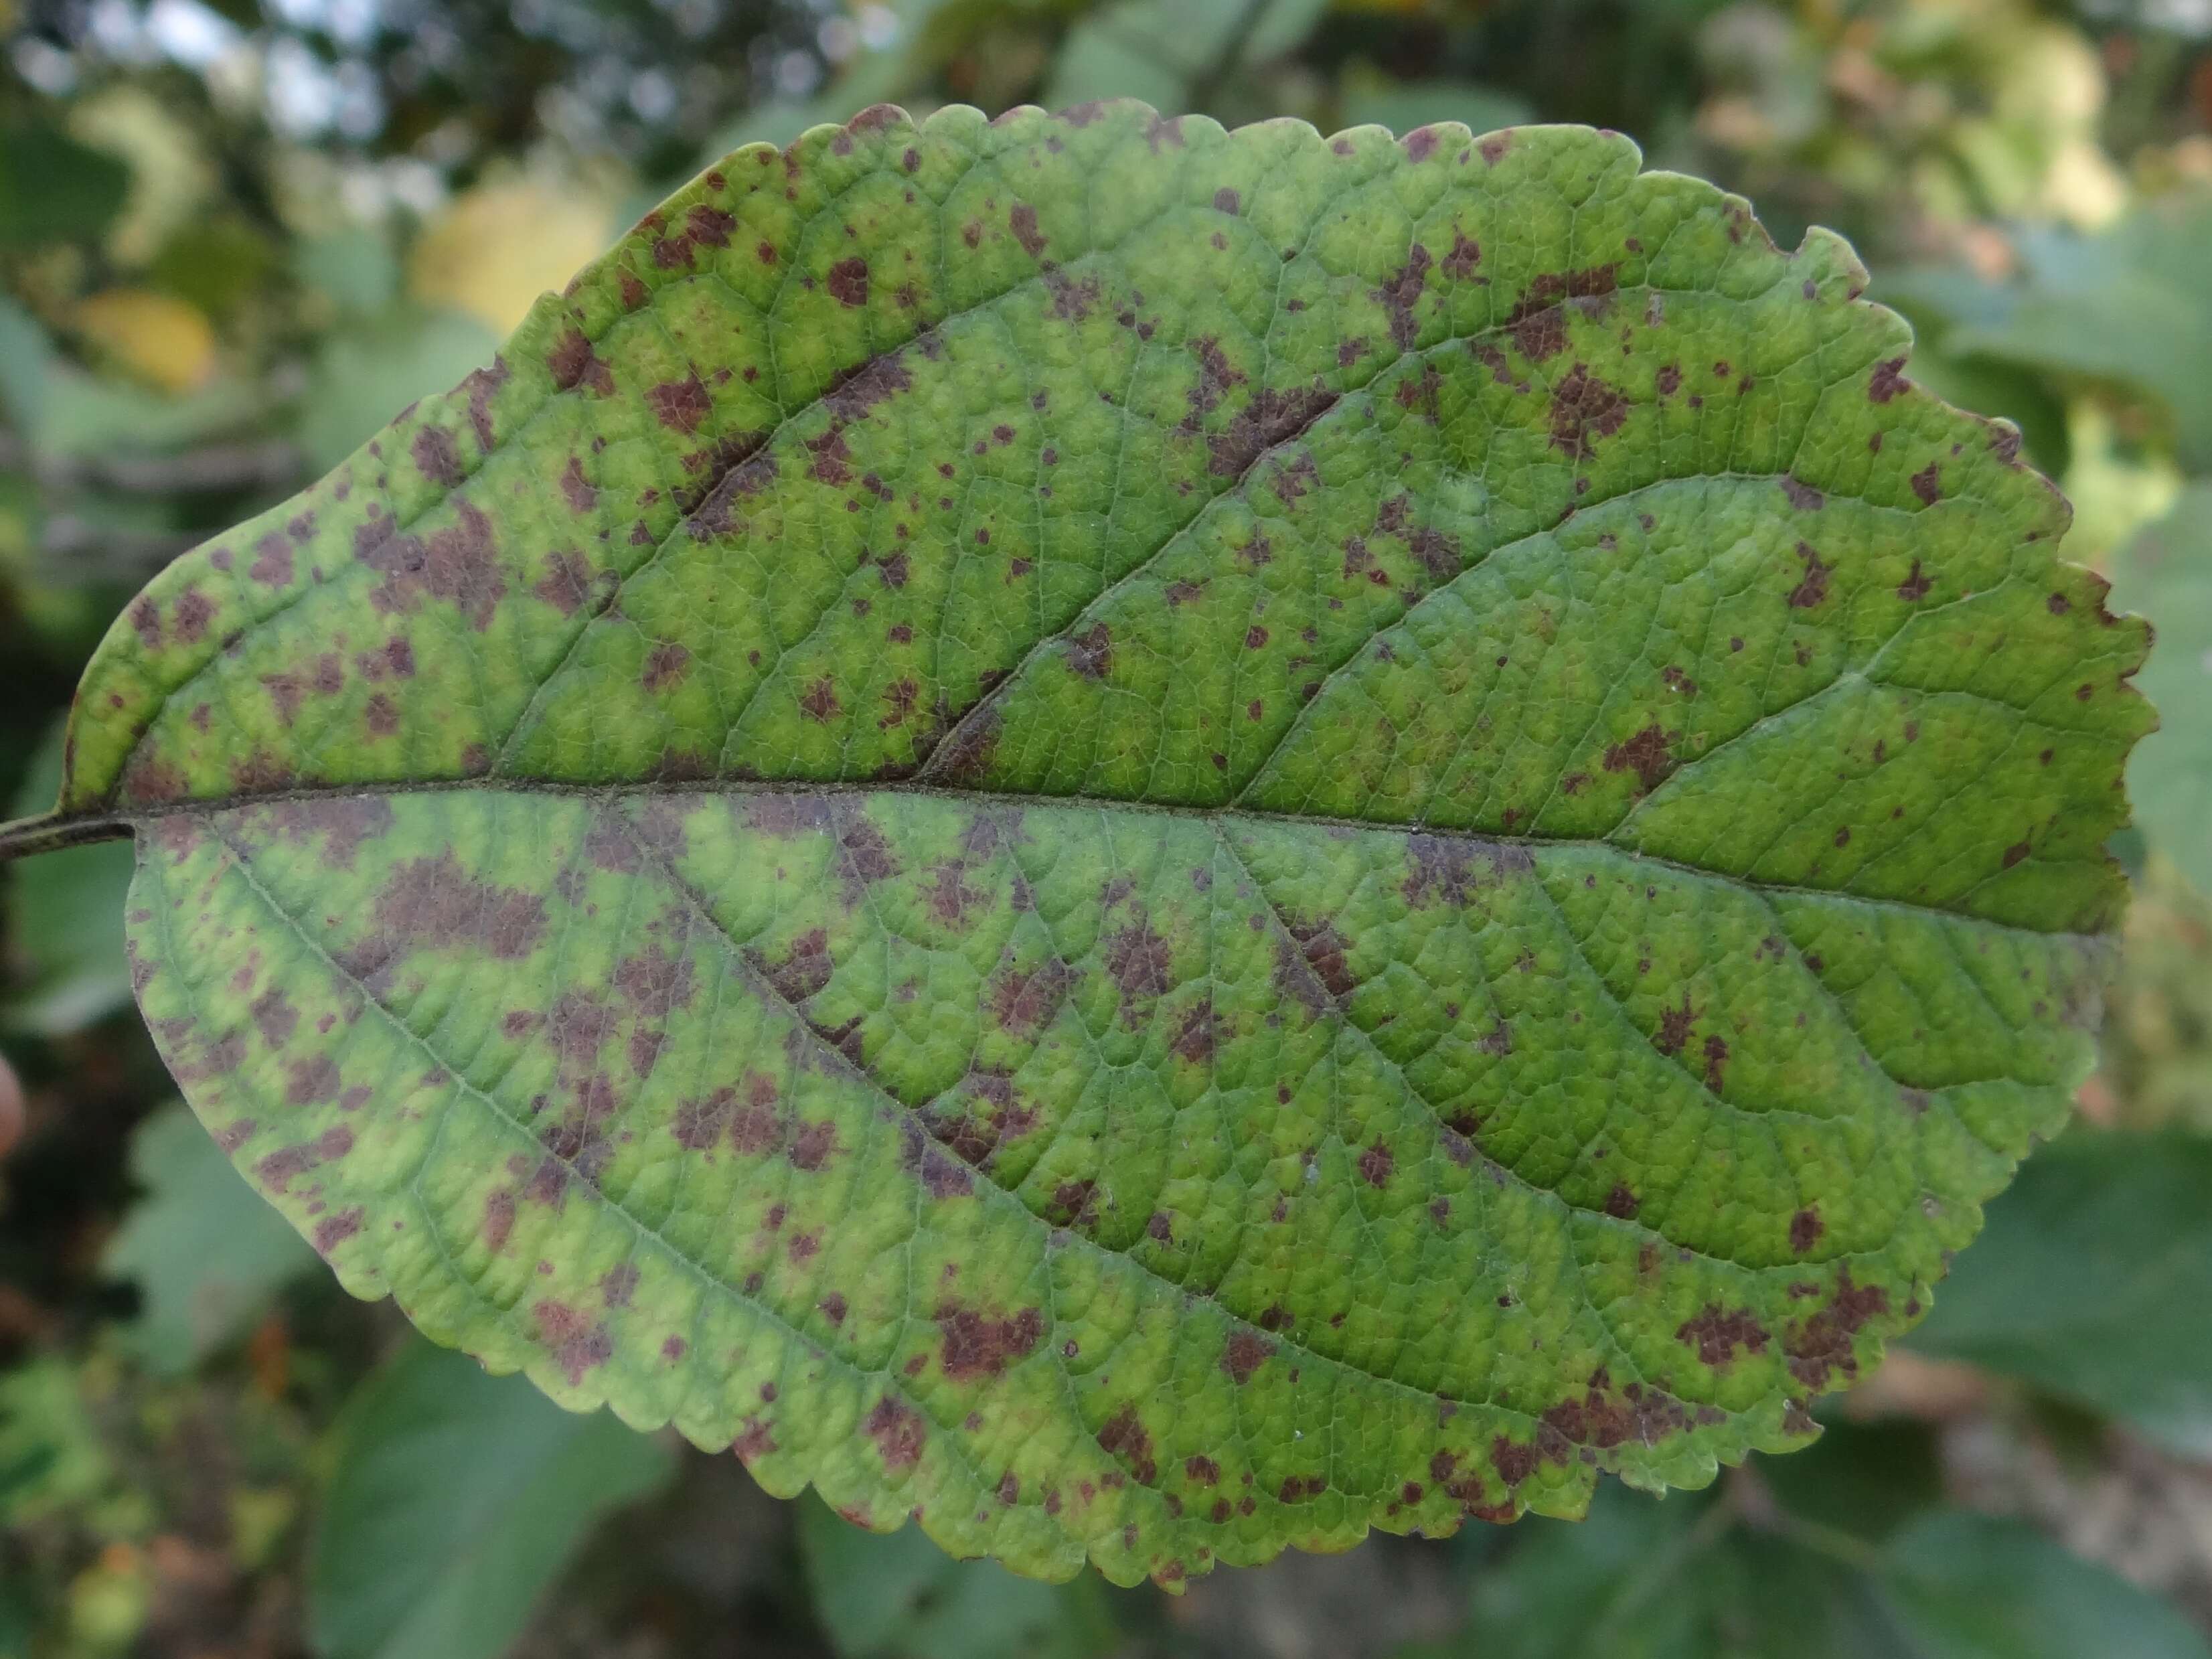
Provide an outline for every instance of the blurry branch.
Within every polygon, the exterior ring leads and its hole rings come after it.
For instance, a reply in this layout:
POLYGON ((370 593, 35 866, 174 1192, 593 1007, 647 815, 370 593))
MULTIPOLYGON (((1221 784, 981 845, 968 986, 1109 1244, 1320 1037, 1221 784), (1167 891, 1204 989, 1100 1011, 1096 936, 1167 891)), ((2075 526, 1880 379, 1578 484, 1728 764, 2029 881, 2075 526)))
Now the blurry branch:
POLYGON ((129 495, 157 495, 289 489, 305 475, 306 459, 297 446, 283 441, 222 443, 171 454, 53 457, 33 454, 12 434, 0 432, 0 469, 28 472, 41 486, 56 489, 98 489, 129 495))

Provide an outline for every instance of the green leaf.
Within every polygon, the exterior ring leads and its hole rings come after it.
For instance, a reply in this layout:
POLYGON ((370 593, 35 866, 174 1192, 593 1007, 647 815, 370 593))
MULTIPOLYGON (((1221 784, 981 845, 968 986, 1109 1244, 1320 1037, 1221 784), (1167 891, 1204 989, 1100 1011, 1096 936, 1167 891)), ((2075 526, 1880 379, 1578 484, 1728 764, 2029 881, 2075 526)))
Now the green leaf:
POLYGON ((2022 1522, 1954 1511, 1930 1515, 1892 1541, 1880 1583, 1899 1624, 1932 1659, 2068 1659, 2092 1652, 2105 1659, 2200 1659, 2212 1652, 2203 1637, 2178 1609, 2124 1580, 2108 1569, 2075 1556, 2022 1522))
POLYGON ((491 1659, 506 1651, 538 1600, 606 1515, 663 1486, 673 1469, 667 1448, 629 1431, 609 1414, 566 1413, 514 1380, 490 1376, 465 1358, 416 1342, 378 1370, 347 1408, 339 1461, 325 1498, 311 1559, 307 1613, 319 1652, 332 1659, 491 1659))
POLYGON ((2189 1456, 2212 1452, 2212 1334, 2203 1320, 2175 1313, 2212 1303, 2212 1221, 2204 1197, 2212 1188, 2212 1143, 2178 1131, 2156 1134, 2078 1132, 2027 1167, 2017 1184, 1990 1209, 1988 1245, 1961 1259, 1934 1316, 1912 1340, 1915 1348, 2021 1378, 2092 1409, 2125 1419, 2189 1456))
POLYGON ((2024 1524, 1953 1510, 1931 1511, 1878 1550, 1846 1535, 1799 1529, 1785 1513, 1765 1526, 1748 1525, 1724 1499, 1654 1499, 1609 1487, 1578 1528, 1539 1523, 1502 1559, 1486 1563, 1474 1583, 1470 1623, 1462 1636, 1417 1650, 1425 1659, 1510 1652, 1518 1659, 1559 1659, 1599 1652, 1615 1659, 1863 1659, 1909 1654, 1912 1659, 2074 1659, 2085 1653, 2139 1659, 2198 1659, 2210 1650, 2181 1613, 2102 1567, 2075 1557, 2024 1524))
POLYGON ((1810 1437, 1807 1401, 1875 1362, 2083 1073, 2124 883, 2108 860, 2145 636, 2054 550, 2066 510, 1994 427, 1911 387, 1904 331, 1832 235, 1778 252, 1740 203, 1588 130, 1239 131, 1126 106, 909 121, 886 109, 713 168, 535 313, 489 368, 410 412, 322 483, 171 567, 126 611, 81 689, 63 816, 9 835, 17 850, 125 823, 141 832, 130 931, 148 1021, 202 1120, 359 1295, 393 1294, 422 1328, 552 1392, 737 1449, 763 1482, 1038 1575, 1163 1580, 1362 1535, 1583 1507, 1601 1468, 1657 1486, 1810 1437))
POLYGON ((2170 410, 2184 459, 2194 467, 2212 465, 2212 384, 2197 368, 2212 352, 2212 307, 2206 303, 2203 272, 2212 259, 2212 196, 2200 191, 2142 209, 2110 231, 2091 238, 2053 230, 2024 233, 2018 238, 2022 274, 2011 283, 1984 284, 1958 273, 1932 273, 1899 283, 1961 323, 1945 338, 1946 350, 2131 385, 2158 398, 2170 410))
POLYGON ((1075 24, 1057 58, 1046 99, 1056 107, 1117 98, 1137 98, 1166 107, 1182 106, 1195 94, 1212 95, 1219 88, 1208 84, 1236 69, 1264 64, 1295 49, 1310 33, 1326 9, 1327 0, 1116 0, 1090 11, 1075 24))
POLYGON ((808 1501, 799 1511, 799 1530, 812 1606, 835 1649, 845 1659, 1073 1659, 1111 1650, 1120 1641, 1102 1586, 1089 1577, 1072 1585, 1047 1585, 1015 1577, 993 1562, 952 1560, 912 1528, 884 1536, 848 1525, 818 1501, 808 1501))
POLYGON ((139 1317, 125 1329, 125 1343, 149 1368, 162 1374, 179 1375, 246 1332, 282 1286, 313 1266, 315 1258, 283 1218, 263 1206, 243 1203, 239 1175, 181 1103, 160 1109, 133 1135, 131 1158, 133 1177, 145 1191, 111 1242, 102 1261, 106 1274, 137 1283, 143 1297, 139 1317))
MULTIPOLYGON (((93 845, 64 848, 32 870, 16 872, 7 890, 8 930, 21 984, 0 1018, 11 1028, 51 1036, 80 1030, 129 1003, 131 988, 120 917, 134 869, 130 850, 121 845, 93 845)), ((58 793, 64 776, 64 734, 58 722, 31 761, 15 799, 18 811, 38 812, 58 793)))
POLYGON ((57 127, 34 120, 13 122, 0 131, 0 247, 23 248, 64 240, 91 239, 100 236, 121 207, 129 185, 129 169, 117 157, 81 143, 57 127))
POLYGON ((2200 481, 2186 488, 2166 518, 2140 532, 2118 556, 2113 574, 2122 597, 2149 617, 2161 642, 2142 684, 2163 710, 2161 726, 2130 757, 2128 778, 2143 833, 2153 848, 2168 856, 2202 893, 2212 894, 2212 482, 2200 481))

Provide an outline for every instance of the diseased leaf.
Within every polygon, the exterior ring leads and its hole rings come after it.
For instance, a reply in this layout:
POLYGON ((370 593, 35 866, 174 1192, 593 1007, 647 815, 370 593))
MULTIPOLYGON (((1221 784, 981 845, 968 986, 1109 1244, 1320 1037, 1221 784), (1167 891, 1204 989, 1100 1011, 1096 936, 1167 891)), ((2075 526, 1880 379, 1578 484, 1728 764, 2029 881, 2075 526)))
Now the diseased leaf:
POLYGON ((1905 377, 1905 334, 1832 235, 1778 252, 1741 204, 1588 130, 1220 128, 1127 105, 908 120, 884 108, 710 169, 532 316, 490 367, 405 416, 326 481, 167 570, 125 615, 81 689, 62 818, 15 832, 19 848, 124 822, 142 832, 131 924, 143 1010, 202 1119, 360 1295, 392 1293, 422 1328, 576 1403, 735 1448, 763 1482, 1033 1573, 1162 1580, 1395 1530, 1583 1509, 1599 1469, 1657 1486, 1810 1437, 1809 1398, 1856 1375, 1908 1324, 2031 1139, 2065 1121, 2124 890, 2101 844, 2120 822, 2144 632, 2054 552, 2064 504, 2015 459, 2016 434, 1932 401, 1905 377))
POLYGON ((2148 667, 2144 690, 2154 695, 2163 712, 2162 726, 2130 757, 2129 782, 2149 846, 2167 856, 2201 891, 2212 895, 2212 483, 2199 482, 2185 489, 2166 518, 2139 532, 2116 559, 2115 577, 2128 603, 2140 606, 2159 631, 2162 647, 2148 667))
POLYGON ((319 1652, 334 1659, 493 1659, 507 1650, 537 1601, 605 1516, 663 1485, 673 1470, 666 1447, 629 1432, 605 1413, 579 1416, 557 1410, 518 1382, 490 1376, 465 1358, 416 1342, 379 1370, 348 1405, 339 1457, 317 1529, 310 1571, 308 1615, 319 1652))

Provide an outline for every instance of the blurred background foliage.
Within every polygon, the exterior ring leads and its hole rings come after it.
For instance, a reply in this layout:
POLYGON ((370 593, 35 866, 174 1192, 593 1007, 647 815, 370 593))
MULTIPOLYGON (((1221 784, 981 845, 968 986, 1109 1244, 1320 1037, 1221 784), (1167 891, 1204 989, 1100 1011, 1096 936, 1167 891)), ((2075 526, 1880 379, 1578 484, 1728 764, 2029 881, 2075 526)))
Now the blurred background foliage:
POLYGON ((2029 1164, 1905 1352, 1830 1410, 1820 1445, 1663 1501, 1609 1487, 1581 1527, 1541 1521, 1214 1576, 1182 1596, 1035 1583, 759 1494, 737 1465, 549 1404, 411 1336, 388 1308, 349 1303, 177 1104, 130 1006, 119 940, 127 848, 76 849, 13 874, 0 927, 0 1041, 29 1087, 0 1134, 0 1656, 327 1656, 331 1659, 708 1656, 1406 1655, 2207 1659, 2212 1627, 2212 0, 0 0, 0 799, 42 810, 59 775, 58 722, 81 664, 124 599, 173 555, 325 470, 411 398, 449 386, 632 216, 725 149, 889 101, 1058 104, 1121 93, 1235 121, 1290 113, 1322 125, 1586 120, 1632 133, 1652 159, 1747 192, 1785 243, 1814 221, 1849 234, 1923 341, 1911 373, 1955 401, 2011 419, 2077 506, 2073 554, 2103 568, 2162 635, 2146 679, 2166 720, 2130 769, 2140 824, 2115 846, 2139 886, 2104 1048, 2073 1131, 2029 1164))

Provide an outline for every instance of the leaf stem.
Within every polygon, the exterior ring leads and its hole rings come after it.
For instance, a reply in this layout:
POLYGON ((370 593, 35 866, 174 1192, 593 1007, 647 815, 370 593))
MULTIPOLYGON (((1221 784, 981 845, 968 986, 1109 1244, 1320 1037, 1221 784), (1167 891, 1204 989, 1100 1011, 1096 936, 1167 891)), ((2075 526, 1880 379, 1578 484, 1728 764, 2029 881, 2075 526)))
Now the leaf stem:
POLYGON ((70 817, 52 813, 0 823, 0 864, 72 847, 93 844, 128 837, 133 831, 130 822, 120 818, 70 817))

